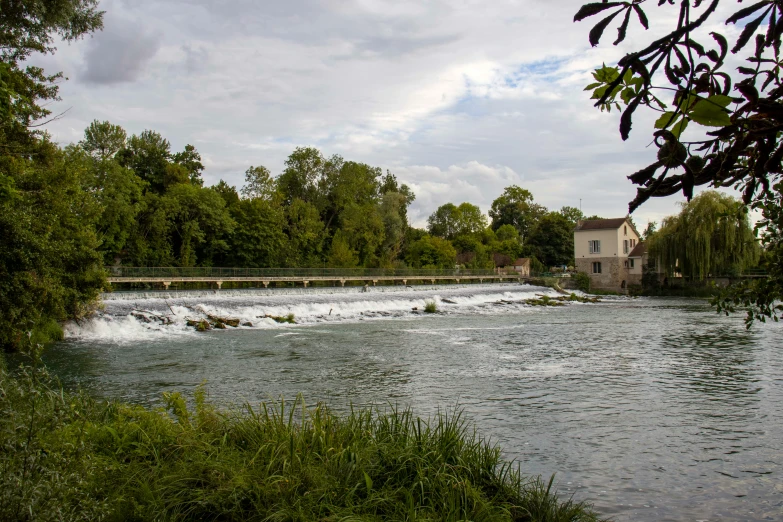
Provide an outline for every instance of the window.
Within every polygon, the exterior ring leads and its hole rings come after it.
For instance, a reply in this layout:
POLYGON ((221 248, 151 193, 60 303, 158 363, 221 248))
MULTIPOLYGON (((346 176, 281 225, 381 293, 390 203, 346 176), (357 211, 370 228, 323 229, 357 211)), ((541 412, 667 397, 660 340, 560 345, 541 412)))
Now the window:
POLYGON ((627 259, 624 263, 624 267, 627 268, 629 268, 629 262, 627 259))
POLYGON ((637 242, 635 239, 631 239, 630 242, 631 249, 632 248, 634 248, 636 246, 637 242))
POLYGON ((628 254, 629 250, 629 242, 628 240, 624 240, 623 243, 623 252, 626 254, 628 254))
POLYGON ((600 244, 600 240, 590 240, 592 241, 588 241, 589 251, 590 254, 597 254, 601 252, 600 244))
POLYGON ((634 268, 634 259, 630 259, 629 261, 630 265, 630 268, 634 268))
POLYGON ((627 226, 624 226, 624 235, 627 236, 627 226))
POLYGON ((596 274, 600 274, 601 272, 601 262, 593 262, 592 265, 592 273, 596 274))

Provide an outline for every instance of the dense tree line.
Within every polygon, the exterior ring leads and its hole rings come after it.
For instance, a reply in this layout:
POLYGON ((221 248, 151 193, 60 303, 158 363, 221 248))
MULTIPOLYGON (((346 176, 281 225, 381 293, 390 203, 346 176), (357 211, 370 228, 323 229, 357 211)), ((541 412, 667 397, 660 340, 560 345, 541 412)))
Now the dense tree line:
POLYGON ((101 240, 99 251, 105 263, 136 266, 351 267, 391 267, 399 263, 408 229, 407 208, 414 199, 412 191, 389 172, 337 156, 326 157, 314 148, 298 148, 286 159, 284 171, 275 178, 264 166, 251 166, 245 173, 245 183, 239 190, 222 180, 214 186, 205 188, 202 175, 204 169, 199 153, 190 144, 181 152, 173 153, 168 141, 156 132, 148 131, 126 138, 122 129, 107 122, 95 122, 85 131, 85 140, 66 149, 74 160, 83 163, 94 181, 94 192, 103 203, 103 212, 96 229, 101 240))
POLYGON ((490 268, 521 257, 531 258, 534 270, 543 270, 548 267, 573 264, 574 255, 573 240, 573 230, 578 220, 586 218, 578 208, 564 207, 559 211, 550 211, 540 204, 535 203, 531 192, 518 186, 509 186, 492 204, 489 213, 490 221, 482 213, 478 207, 469 203, 457 205, 450 203, 441 206, 428 218, 428 231, 432 238, 450 241, 461 264, 469 268, 490 268))
POLYGON ((98 252, 106 265, 165 266, 314 267, 453 268, 457 263, 469 268, 490 268, 521 256, 534 257, 546 266, 570 264, 573 258, 572 229, 581 212, 568 206, 554 213, 535 203, 531 192, 516 186, 509 187, 493 202, 490 222, 478 206, 469 203, 441 205, 429 218, 427 231, 410 227, 407 212, 416 195, 390 172, 335 155, 328 157, 312 147, 299 147, 290 154, 281 173, 275 176, 263 165, 247 168, 243 185, 238 189, 223 181, 205 188, 201 158, 194 146, 188 145, 180 152, 172 152, 169 141, 152 130, 128 137, 122 127, 96 120, 85 131, 83 140, 62 150, 64 161, 81 172, 83 188, 94 197, 98 212, 95 224, 98 252))

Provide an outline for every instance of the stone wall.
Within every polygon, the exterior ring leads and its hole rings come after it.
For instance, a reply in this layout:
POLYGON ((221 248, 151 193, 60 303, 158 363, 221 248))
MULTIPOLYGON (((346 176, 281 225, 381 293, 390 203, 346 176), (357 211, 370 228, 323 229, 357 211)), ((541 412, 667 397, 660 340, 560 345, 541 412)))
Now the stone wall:
POLYGON ((640 276, 637 283, 630 283, 629 278, 628 269, 624 267, 623 262, 626 260, 615 257, 609 258, 594 258, 580 258, 576 259, 576 271, 588 273, 591 281, 591 287, 598 289, 618 292, 623 291, 622 286, 622 282, 626 280, 626 284, 639 284, 641 280, 640 276), (602 262, 602 272, 599 274, 592 273, 592 262, 602 262))

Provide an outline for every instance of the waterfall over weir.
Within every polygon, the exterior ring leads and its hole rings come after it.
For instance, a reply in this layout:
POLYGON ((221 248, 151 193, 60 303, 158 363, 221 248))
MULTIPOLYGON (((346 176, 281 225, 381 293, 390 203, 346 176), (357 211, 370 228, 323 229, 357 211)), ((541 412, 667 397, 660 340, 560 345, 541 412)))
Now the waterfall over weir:
POLYGON ((515 283, 496 284, 345 287, 272 289, 121 292, 103 294, 103 308, 88 320, 66 325, 66 338, 74 340, 125 342, 176 335, 200 335, 187 323, 213 317, 228 318, 240 324, 239 329, 295 328, 299 326, 331 322, 348 322, 402 318, 423 315, 425 305, 434 301, 439 314, 492 314, 532 310, 524 301, 542 294, 552 296, 558 295, 553 289, 515 283), (274 317, 284 317, 293 314, 296 325, 275 322, 274 317))

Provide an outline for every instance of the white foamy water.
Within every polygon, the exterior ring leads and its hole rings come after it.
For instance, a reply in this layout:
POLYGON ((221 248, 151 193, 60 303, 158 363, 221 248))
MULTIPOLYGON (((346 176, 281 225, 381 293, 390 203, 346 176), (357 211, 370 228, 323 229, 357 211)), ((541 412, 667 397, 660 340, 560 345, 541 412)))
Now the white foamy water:
POLYGON ((540 295, 557 296, 557 292, 548 288, 516 284, 490 284, 486 285, 464 285, 397 287, 290 289, 206 291, 169 293, 135 292, 107 294, 103 297, 103 309, 87 320, 66 325, 65 331, 67 339, 116 342, 148 340, 175 335, 179 336, 198 335, 192 327, 187 326, 187 321, 205 319, 209 316, 237 319, 242 323, 239 329, 290 329, 298 326, 330 322, 349 322, 401 318, 422 315, 426 302, 435 301, 439 314, 484 314, 507 313, 512 309, 521 313, 537 309, 523 303, 527 299, 540 295), (265 316, 283 316, 294 314, 297 325, 279 323, 265 316))

